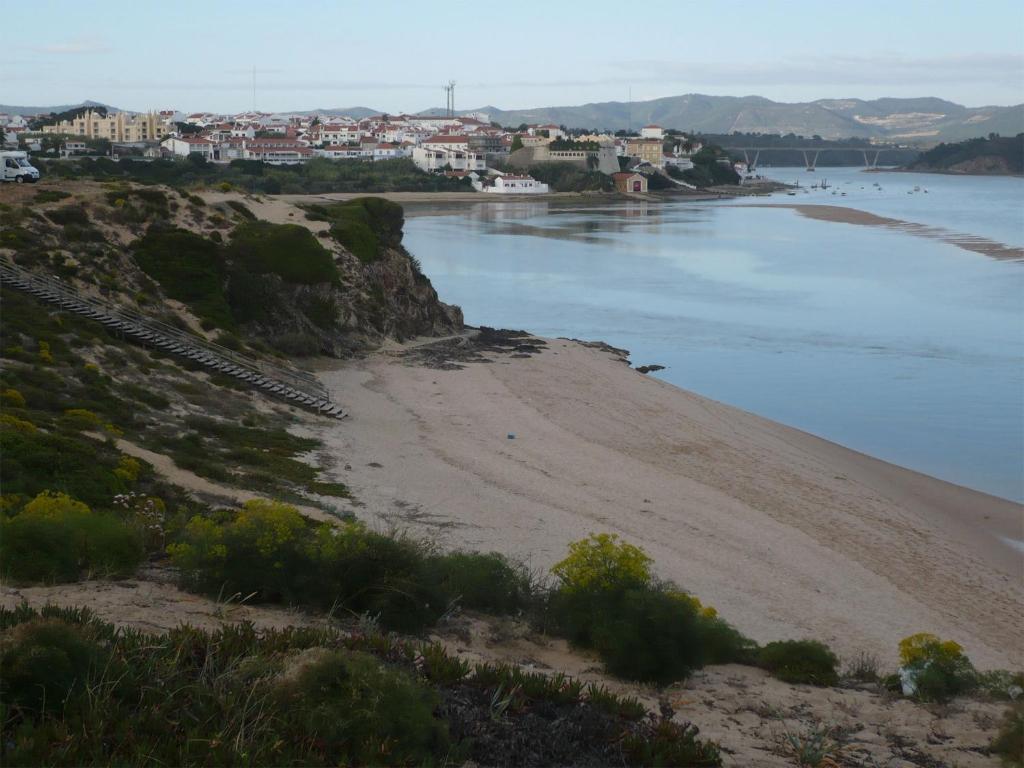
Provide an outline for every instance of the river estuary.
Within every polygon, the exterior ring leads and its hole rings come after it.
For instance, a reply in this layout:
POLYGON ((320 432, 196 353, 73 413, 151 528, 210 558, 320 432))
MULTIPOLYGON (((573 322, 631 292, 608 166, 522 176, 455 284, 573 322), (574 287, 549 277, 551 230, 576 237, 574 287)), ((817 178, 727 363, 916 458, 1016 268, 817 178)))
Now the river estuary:
POLYGON ((1024 247, 1024 178, 962 177, 820 168, 815 174, 787 167, 767 171, 773 178, 807 187, 827 178, 829 188, 740 200, 658 203, 487 203, 407 220, 405 241, 444 300, 461 305, 470 324, 525 329, 542 336, 601 340, 630 350, 633 363, 665 365, 656 375, 674 384, 927 474, 1018 501, 1024 496, 1024 262, 995 258, 939 239, 890 228, 812 219, 791 208, 766 208, 765 204, 844 206, 937 229, 964 239, 983 238, 1016 248, 1024 247))

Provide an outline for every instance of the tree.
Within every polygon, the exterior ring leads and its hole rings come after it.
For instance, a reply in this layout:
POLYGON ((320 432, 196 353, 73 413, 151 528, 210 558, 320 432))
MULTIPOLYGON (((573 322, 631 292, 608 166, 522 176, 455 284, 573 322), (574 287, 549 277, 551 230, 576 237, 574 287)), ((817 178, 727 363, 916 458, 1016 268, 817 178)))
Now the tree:
POLYGON ((510 151, 515 151, 523 148, 523 143, 521 138, 519 135, 515 135, 513 138, 510 149, 510 151))
POLYGON ((184 122, 175 122, 177 132, 182 136, 195 135, 202 132, 202 128, 199 126, 184 122))

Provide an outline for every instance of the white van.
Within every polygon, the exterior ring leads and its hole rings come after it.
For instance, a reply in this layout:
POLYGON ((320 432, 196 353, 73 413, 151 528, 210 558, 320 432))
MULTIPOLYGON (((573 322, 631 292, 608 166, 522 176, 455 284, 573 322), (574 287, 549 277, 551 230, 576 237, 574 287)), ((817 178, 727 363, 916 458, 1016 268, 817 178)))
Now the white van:
POLYGON ((25 151, 0 151, 0 181, 22 183, 39 181, 40 176, 39 170, 32 166, 25 151))

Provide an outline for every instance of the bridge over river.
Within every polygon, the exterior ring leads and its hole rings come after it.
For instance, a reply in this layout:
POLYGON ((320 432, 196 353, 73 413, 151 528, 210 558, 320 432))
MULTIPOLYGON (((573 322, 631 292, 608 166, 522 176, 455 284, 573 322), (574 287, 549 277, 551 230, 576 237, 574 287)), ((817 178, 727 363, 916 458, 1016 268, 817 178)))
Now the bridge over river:
POLYGON ((785 151, 802 153, 807 170, 815 170, 820 154, 830 152, 854 152, 859 151, 863 153, 865 167, 876 168, 880 156, 886 152, 906 151, 905 148, 893 146, 882 147, 874 145, 845 145, 832 147, 808 146, 745 146, 739 147, 733 146, 723 147, 730 152, 743 152, 744 158, 749 170, 753 170, 757 167, 761 152, 772 152, 785 151))

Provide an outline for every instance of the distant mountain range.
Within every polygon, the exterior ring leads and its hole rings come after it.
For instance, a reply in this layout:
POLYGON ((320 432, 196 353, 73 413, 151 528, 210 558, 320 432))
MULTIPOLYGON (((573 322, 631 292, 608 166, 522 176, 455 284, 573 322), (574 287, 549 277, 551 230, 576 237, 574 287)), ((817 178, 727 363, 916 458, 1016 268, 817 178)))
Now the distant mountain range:
POLYGON ((758 96, 737 97, 689 94, 639 102, 607 102, 565 107, 553 107, 505 111, 492 106, 470 111, 488 112, 492 119, 506 125, 526 123, 552 123, 573 128, 638 128, 650 123, 686 131, 713 133, 761 133, 815 135, 830 139, 853 137, 881 138, 908 143, 930 143, 959 140, 996 133, 1011 135, 1024 131, 1024 105, 970 108, 937 98, 879 99, 868 101, 856 99, 828 99, 805 103, 780 103, 758 96))
MULTIPOLYGON (((545 107, 521 110, 504 110, 491 106, 459 112, 485 112, 502 125, 550 123, 576 128, 618 129, 655 123, 663 127, 702 133, 759 133, 817 135, 827 139, 858 137, 882 139, 903 143, 932 144, 986 136, 993 132, 1009 137, 1024 131, 1024 104, 971 108, 937 98, 884 98, 867 101, 858 99, 826 99, 803 103, 783 103, 756 96, 739 97, 688 94, 646 101, 592 103, 579 106, 545 107)), ((80 106, 106 106, 110 112, 119 109, 94 101, 86 101, 79 104, 42 107, 0 106, 0 111, 12 114, 33 114, 65 111, 80 106)), ((379 109, 357 107, 305 110, 296 114, 346 115, 357 119, 382 114, 379 109)), ((436 108, 417 113, 421 115, 444 114, 443 110, 436 108)))
POLYGON ((297 114, 314 114, 338 116, 345 116, 358 119, 384 114, 380 110, 359 106, 355 107, 306 110, 297 114))
POLYGON ((31 115, 57 113, 81 107, 104 107, 110 112, 118 112, 123 110, 98 102, 88 100, 74 104, 49 106, 24 106, 4 105, 0 104, 0 113, 4 113, 12 115, 31 115))

